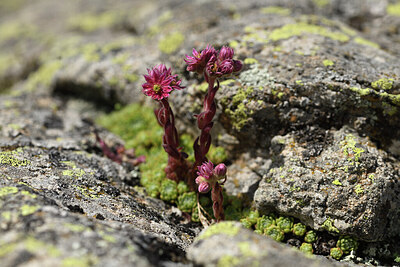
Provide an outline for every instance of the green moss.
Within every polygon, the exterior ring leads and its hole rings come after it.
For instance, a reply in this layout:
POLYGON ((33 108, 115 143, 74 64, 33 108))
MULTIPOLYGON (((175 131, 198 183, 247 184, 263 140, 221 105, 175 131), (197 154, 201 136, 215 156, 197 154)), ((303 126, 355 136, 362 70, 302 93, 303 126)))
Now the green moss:
POLYGON ((0 197, 2 197, 10 194, 14 194, 18 192, 18 188, 16 187, 11 187, 7 186, 5 187, 1 187, 0 190, 0 197))
POLYGON ((287 233, 292 232, 293 228, 293 218, 289 217, 281 216, 280 217, 276 219, 276 225, 285 233, 287 233))
POLYGON ((387 7, 387 14, 395 16, 400 16, 400 2, 393 4, 389 4, 387 7))
POLYGON ((317 7, 322 8, 326 7, 330 2, 330 0, 313 0, 313 2, 317 7))
POLYGON ((60 69, 62 65, 61 61, 57 60, 53 60, 55 61, 51 61, 47 62, 41 66, 38 70, 30 75, 26 83, 26 88, 28 91, 32 91, 36 89, 36 88, 40 86, 49 87, 51 83, 56 72, 60 69))
POLYGON ((185 38, 183 34, 179 32, 175 32, 166 36, 162 39, 159 42, 158 47, 160 50, 161 51, 166 54, 171 54, 177 51, 183 43, 185 38))
POLYGON ((223 163, 227 158, 228 157, 227 154, 226 150, 222 147, 218 147, 211 145, 210 149, 207 155, 208 159, 215 164, 223 163))
POLYGON ((261 231, 262 233, 264 232, 266 228, 270 227, 272 225, 276 225, 275 218, 275 216, 271 215, 263 215, 263 216, 257 219, 257 223, 256 224, 255 229, 261 231))
POLYGON ((349 36, 341 32, 333 32, 321 26, 309 24, 304 22, 300 22, 295 24, 288 24, 280 28, 276 29, 270 33, 269 38, 272 41, 276 41, 289 38, 295 36, 302 36, 306 34, 314 34, 326 37, 335 40, 342 42, 346 42, 349 40, 349 36))
POLYGON ((197 204, 197 200, 196 193, 194 192, 187 192, 189 193, 184 193, 178 197, 178 208, 183 211, 186 212, 190 212, 195 208, 197 204))
POLYGON ((327 67, 329 66, 333 66, 335 63, 331 60, 326 59, 328 60, 323 60, 323 65, 327 67))
POLYGON ((95 31, 101 29, 105 28, 109 28, 122 22, 122 19, 125 17, 119 12, 112 11, 109 11, 98 14, 90 13, 82 13, 77 15, 70 18, 67 23, 70 28, 78 30, 87 33, 95 31))
POLYGON ((278 227, 274 225, 271 225, 271 226, 266 229, 265 229, 264 233, 269 236, 273 239, 279 242, 281 242, 283 241, 285 237, 285 233, 278 227))
POLYGON ((378 80, 371 83, 371 87, 374 89, 379 90, 390 90, 392 89, 394 80, 390 78, 391 79, 384 78, 382 78, 378 80))
POLYGON ((342 253, 348 254, 352 251, 356 251, 358 247, 358 242, 354 238, 347 236, 344 236, 340 237, 337 243, 337 247, 341 249, 344 252, 342 253))
POLYGON ((297 223, 293 225, 293 234, 300 237, 304 236, 306 232, 306 225, 305 225, 301 223, 297 223))
POLYGON ((177 183, 174 181, 168 179, 164 179, 166 180, 162 181, 160 191, 160 198, 165 201, 171 202, 175 202, 178 196, 177 183))
POLYGON ((339 230, 334 226, 333 221, 329 218, 327 219, 326 219, 324 223, 323 222, 322 227, 328 231, 328 232, 335 233, 339 233, 339 230))
POLYGON ((230 221, 225 221, 210 226, 203 232, 202 232, 198 238, 201 239, 206 239, 210 237, 215 235, 220 234, 231 236, 235 236, 239 233, 240 229, 234 222, 230 221))
POLYGON ((36 211, 41 207, 37 205, 33 206, 25 204, 26 205, 21 206, 20 208, 20 212, 22 216, 25 216, 30 215, 36 212, 36 211))
POLYGON ((330 256, 334 259, 339 260, 341 259, 343 255, 343 251, 339 248, 335 247, 336 248, 331 248, 330 251, 330 256))
MULTIPOLYGON (((248 119, 249 111, 248 109, 243 102, 246 99, 248 99, 248 96, 255 90, 251 87, 248 87, 246 90, 242 88, 239 89, 236 95, 232 98, 232 102, 231 103, 232 107, 231 109, 227 108, 226 107, 225 112, 229 117, 234 128, 238 130, 239 130, 247 123, 248 119)), ((251 110, 250 113, 251 115, 251 110)))
POLYGON ((312 244, 304 242, 305 243, 302 243, 299 249, 304 253, 309 254, 313 254, 313 249, 312 244))
POLYGON ((291 10, 289 9, 278 6, 269 6, 261 9, 261 13, 266 14, 272 14, 285 15, 289 15, 291 14, 291 10))
POLYGON ((308 243, 313 243, 317 241, 317 235, 315 231, 311 230, 309 231, 305 234, 304 241, 308 243))
POLYGON ((378 48, 380 48, 379 44, 376 43, 365 39, 361 37, 356 37, 352 40, 356 43, 372 47, 380 49, 378 48))

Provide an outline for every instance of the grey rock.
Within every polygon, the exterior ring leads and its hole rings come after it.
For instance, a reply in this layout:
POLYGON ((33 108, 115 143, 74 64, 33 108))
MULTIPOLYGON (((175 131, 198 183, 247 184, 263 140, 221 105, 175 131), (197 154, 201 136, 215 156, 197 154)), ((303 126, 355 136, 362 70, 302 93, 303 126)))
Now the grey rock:
POLYGON ((275 241, 265 236, 259 235, 242 227, 240 223, 230 221, 226 221, 209 227, 202 231, 188 250, 188 258, 197 264, 203 266, 264 266, 268 267, 277 266, 347 266, 343 264, 329 262, 324 257, 307 256, 293 248, 275 241))
POLYGON ((255 202, 258 209, 263 212, 274 211, 296 217, 314 229, 321 230, 327 230, 334 234, 351 235, 366 241, 378 241, 388 239, 399 234, 400 229, 398 225, 400 200, 399 195, 400 190, 397 180, 399 176, 398 168, 393 164, 390 155, 378 149, 368 138, 360 137, 347 126, 339 130, 331 130, 327 132, 326 141, 327 145, 321 147, 311 140, 304 142, 298 140, 291 134, 284 136, 275 136, 272 140, 272 157, 276 159, 268 174, 262 180, 255 194, 255 202))

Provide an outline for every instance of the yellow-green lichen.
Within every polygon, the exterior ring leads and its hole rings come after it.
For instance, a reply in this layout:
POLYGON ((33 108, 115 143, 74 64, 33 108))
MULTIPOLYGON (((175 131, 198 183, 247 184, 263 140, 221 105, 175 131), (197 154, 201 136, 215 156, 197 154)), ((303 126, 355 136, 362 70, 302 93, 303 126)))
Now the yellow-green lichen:
POLYGON ((117 241, 117 239, 113 236, 104 232, 105 231, 99 231, 99 235, 100 235, 102 239, 109 243, 116 243, 117 241))
POLYGON ((99 14, 89 13, 85 13, 79 14, 70 18, 67 23, 70 28, 78 30, 84 32, 92 32, 101 29, 106 28, 110 28, 115 25, 122 22, 123 16, 120 12, 111 11, 107 11, 99 14))
POLYGON ((280 28, 274 30, 269 34, 269 39, 273 41, 279 41, 277 40, 287 39, 293 36, 302 36, 306 34, 314 34, 326 37, 336 41, 345 42, 349 40, 349 36, 341 32, 334 32, 324 27, 310 24, 303 22, 293 24, 288 24, 280 28))
POLYGON ((259 63, 257 59, 253 58, 247 58, 245 59, 244 60, 244 64, 250 65, 251 64, 257 64, 259 63))
POLYGON ((336 179, 331 183, 338 186, 342 186, 342 183, 337 179, 336 179))
POLYGON ((88 227, 82 225, 69 223, 65 223, 64 222, 63 227, 68 229, 72 231, 73 232, 81 233, 82 232, 86 231, 90 231, 92 230, 88 227))
POLYGON ((98 261, 98 258, 95 256, 90 254, 80 257, 72 257, 64 258, 61 262, 61 267, 87 267, 96 265, 98 261))
POLYGON ((224 255, 218 260, 217 267, 229 267, 238 265, 240 263, 240 259, 236 257, 229 255, 224 255))
POLYGON ((20 22, 10 21, 11 22, 7 22, 0 24, 0 43, 2 43, 10 40, 17 39, 30 38, 35 37, 36 34, 38 29, 32 24, 29 24, 20 22))
POLYGON ((22 193, 20 194, 24 195, 33 199, 37 198, 37 195, 31 193, 28 191, 24 190, 20 192, 22 193))
POLYGON ((356 162, 360 160, 359 159, 362 153, 366 151, 365 150, 361 148, 356 146, 356 144, 355 137, 351 134, 350 134, 345 137, 345 140, 341 141, 340 146, 341 144, 341 149, 346 156, 350 159, 354 159, 356 162))
POLYGON ((41 207, 37 205, 33 206, 25 204, 20 207, 20 212, 22 216, 25 216, 30 215, 36 212, 36 211, 41 207))
POLYGON ((303 84, 302 80, 297 80, 295 81, 297 85, 304 86, 304 82, 303 84))
POLYGON ((14 156, 16 156, 20 153, 16 150, 12 151, 8 151, 0 152, 0 164, 8 165, 10 166, 17 167, 21 167, 26 166, 30 164, 30 161, 25 159, 23 160, 17 158, 14 156))
POLYGON ((371 83, 371 87, 374 89, 379 90, 390 90, 392 89, 394 80, 390 78, 391 79, 384 78, 382 78, 378 80, 371 83))
POLYGON ((393 4, 389 4, 387 7, 387 14, 395 16, 400 16, 400 2, 393 4))
POLYGON ((169 34, 160 40, 158 44, 158 48, 161 49, 159 50, 166 54, 171 54, 175 52, 180 48, 184 41, 184 39, 185 39, 183 34, 179 32, 176 32, 169 34))
POLYGON ((292 10, 283 7, 277 6, 269 6, 261 9, 261 13, 266 14, 271 14, 286 15, 290 15, 291 11, 292 10))
POLYGON ((362 185, 358 184, 354 187, 354 192, 358 195, 362 194, 364 191, 364 189, 360 186, 362 185))
POLYGON ((327 60, 323 60, 323 65, 327 67, 329 66, 333 66, 335 63, 331 60, 325 59, 327 60))
POLYGON ((202 232, 198 238, 201 239, 206 239, 210 237, 215 235, 220 234, 231 236, 235 236, 239 233, 240 229, 241 228, 234 223, 236 222, 228 221, 224 221, 226 222, 221 222, 210 226, 203 232, 202 232))
POLYGON ((64 170, 62 173, 62 175, 66 176, 70 176, 76 178, 82 177, 82 176, 86 174, 87 173, 83 170, 79 168, 73 168, 75 169, 68 170, 64 170))
POLYGON ((94 190, 88 187, 84 188, 76 185, 73 185, 77 190, 81 192, 81 194, 89 198, 95 199, 99 198, 98 193, 99 192, 94 191, 94 190))
POLYGON ((1 258, 12 252, 16 249, 17 245, 18 244, 12 243, 10 244, 4 244, 0 245, 0 258, 1 258))
POLYGON ((10 194, 14 194, 18 192, 18 188, 17 187, 13 187, 7 186, 5 187, 1 187, 0 190, 0 197, 2 197, 10 194))
POLYGON ((62 63, 58 60, 53 60, 55 61, 50 61, 44 64, 35 72, 30 75, 26 83, 26 88, 28 91, 32 91, 36 89, 36 88, 40 86, 49 87, 53 78, 55 74, 61 67, 62 63))
POLYGON ((323 8, 327 6, 330 2, 330 0, 313 0, 313 3, 318 7, 323 8))
POLYGON ((356 37, 352 40, 356 43, 360 44, 365 45, 376 48, 380 48, 379 44, 376 43, 368 40, 361 37, 356 37))
POLYGON ((43 242, 31 236, 28 236, 24 242, 25 249, 33 254, 36 253, 45 251, 49 256, 55 258, 60 256, 61 252, 54 246, 43 242))

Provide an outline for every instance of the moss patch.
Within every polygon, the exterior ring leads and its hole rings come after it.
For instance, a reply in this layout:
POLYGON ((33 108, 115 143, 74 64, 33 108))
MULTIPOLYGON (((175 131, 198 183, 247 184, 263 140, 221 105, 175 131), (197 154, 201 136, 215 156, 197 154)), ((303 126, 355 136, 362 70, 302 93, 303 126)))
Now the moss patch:
POLYGON ((162 39, 159 42, 158 47, 160 50, 161 51, 166 54, 171 54, 177 51, 183 43, 185 38, 183 34, 179 32, 175 32, 166 36, 162 39))

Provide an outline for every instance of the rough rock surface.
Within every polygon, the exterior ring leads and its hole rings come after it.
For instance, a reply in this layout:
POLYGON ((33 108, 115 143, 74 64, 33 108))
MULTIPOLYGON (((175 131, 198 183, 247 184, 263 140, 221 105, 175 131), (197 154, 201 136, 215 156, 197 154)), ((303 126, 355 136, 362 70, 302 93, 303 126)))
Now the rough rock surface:
MULTIPOLYGON (((121 166, 102 157, 92 133, 94 126, 91 122, 98 114, 119 104, 147 101, 140 92, 141 76, 148 67, 164 62, 183 78, 187 89, 173 93, 170 99, 179 124, 179 131, 197 135, 193 114, 200 112, 204 89, 202 78, 186 72, 183 57, 193 48, 202 49, 208 42, 216 46, 229 45, 235 48, 235 56, 245 63, 242 73, 222 83, 216 97, 218 106, 213 132, 214 142, 227 150, 231 164, 226 189, 230 194, 254 196, 256 207, 263 213, 273 210, 299 219, 314 229, 355 236, 364 241, 381 241, 382 248, 376 248, 373 242, 361 247, 375 257, 385 249, 385 256, 392 261, 400 249, 392 246, 400 235, 399 221, 400 107, 400 3, 394 0, 308 0, 186 1, 78 0, 64 3, 48 0, 5 0, 0 3, 0 219, 0 259, 7 267, 21 264, 52 266, 60 263, 71 266, 77 264, 111 266, 129 265, 208 264, 195 256, 207 254, 204 240, 197 241, 190 251, 190 263, 185 253, 199 231, 199 225, 188 224, 178 209, 146 196, 138 186, 140 172, 128 165, 121 166)), ((256 239, 276 252, 277 262, 293 256, 293 261, 307 263, 308 259, 284 249, 276 249, 277 243, 244 231, 239 243, 256 239)), ((225 236, 218 235, 210 238, 225 240, 237 253, 242 247, 225 236)), ((269 257, 262 254, 246 258, 242 265, 269 257)), ((120 142, 114 135, 101 131, 107 141, 120 142)), ((216 260, 224 252, 216 249, 208 253, 216 260)), ((315 265, 326 266, 327 262, 316 260, 315 265)))
POLYGON ((288 246, 280 244, 269 238, 265 238, 248 230, 243 228, 240 223, 228 221, 210 227, 200 233, 188 251, 188 258, 201 265, 210 266, 304 266, 351 266, 332 262, 322 257, 303 257, 300 252, 288 246), (285 259, 280 257, 282 253, 286 255, 285 259))

